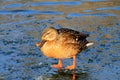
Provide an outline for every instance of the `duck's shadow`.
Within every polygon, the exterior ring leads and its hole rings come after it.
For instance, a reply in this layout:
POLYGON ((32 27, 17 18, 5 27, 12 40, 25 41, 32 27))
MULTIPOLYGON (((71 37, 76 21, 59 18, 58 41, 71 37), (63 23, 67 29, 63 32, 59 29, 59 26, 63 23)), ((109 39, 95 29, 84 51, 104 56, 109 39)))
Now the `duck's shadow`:
POLYGON ((68 70, 63 69, 55 71, 55 73, 50 76, 46 75, 40 77, 38 80, 47 80, 45 79, 54 80, 88 80, 89 78, 89 74, 86 72, 81 71, 83 70, 68 70))
POLYGON ((88 73, 82 72, 82 70, 77 70, 79 69, 73 70, 69 70, 61 69, 63 70, 59 70, 55 73, 57 74, 55 74, 51 77, 59 79, 61 78, 62 80, 66 80, 64 79, 69 80, 78 80, 82 79, 83 80, 88 78, 88 73))

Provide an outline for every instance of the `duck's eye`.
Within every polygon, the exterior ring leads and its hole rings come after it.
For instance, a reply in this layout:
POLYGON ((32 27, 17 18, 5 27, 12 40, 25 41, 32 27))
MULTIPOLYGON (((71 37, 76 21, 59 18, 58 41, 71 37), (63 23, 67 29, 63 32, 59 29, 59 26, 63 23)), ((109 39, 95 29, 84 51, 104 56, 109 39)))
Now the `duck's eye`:
POLYGON ((46 33, 46 35, 47 35, 51 33, 46 33))

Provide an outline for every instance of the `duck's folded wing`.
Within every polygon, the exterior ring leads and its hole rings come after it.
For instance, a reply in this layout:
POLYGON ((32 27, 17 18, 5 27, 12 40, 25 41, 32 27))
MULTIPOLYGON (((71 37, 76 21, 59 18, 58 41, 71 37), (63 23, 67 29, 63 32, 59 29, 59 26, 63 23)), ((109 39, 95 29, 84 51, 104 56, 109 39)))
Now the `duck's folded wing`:
POLYGON ((59 38, 62 42, 67 43, 75 43, 76 44, 80 42, 86 41, 86 39, 87 35, 83 34, 74 34, 68 33, 70 34, 66 33, 61 33, 59 36, 61 37, 59 38))

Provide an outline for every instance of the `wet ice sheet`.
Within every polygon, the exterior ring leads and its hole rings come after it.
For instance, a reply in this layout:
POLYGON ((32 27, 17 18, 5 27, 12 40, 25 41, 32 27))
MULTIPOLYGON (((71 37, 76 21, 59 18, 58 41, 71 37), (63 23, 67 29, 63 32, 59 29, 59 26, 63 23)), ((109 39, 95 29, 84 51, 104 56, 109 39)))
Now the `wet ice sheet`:
MULTIPOLYGON (((51 68, 50 65, 53 64, 57 63, 57 60, 48 58, 42 55, 42 54, 36 46, 35 48, 35 43, 39 41, 40 41, 41 33, 44 28, 51 26, 58 28, 64 27, 69 28, 80 31, 89 33, 90 35, 91 36, 87 39, 94 42, 94 45, 87 49, 77 56, 77 65, 76 80, 80 80, 81 79, 86 80, 90 79, 95 80, 93 79, 102 80, 119 80, 120 72, 120 56, 119 52, 120 52, 119 48, 120 44, 120 33, 119 29, 120 25, 119 5, 118 1, 108 1, 106 0, 105 2, 100 0, 96 2, 95 0, 87 1, 67 1, 66 3, 60 2, 43 2, 41 1, 37 2, 37 0, 33 2, 22 2, 24 1, 17 2, 13 0, 5 0, 1 2, 0 7, 0 62, 1 60, 0 67, 0 79, 7 80, 19 80, 23 79, 28 80, 32 80, 37 79, 35 80, 44 79, 69 79, 67 80, 72 79, 73 75, 73 73, 69 74, 71 72, 59 72, 55 69, 51 68)), ((64 59, 63 63, 64 67, 72 64, 72 59, 64 59)))

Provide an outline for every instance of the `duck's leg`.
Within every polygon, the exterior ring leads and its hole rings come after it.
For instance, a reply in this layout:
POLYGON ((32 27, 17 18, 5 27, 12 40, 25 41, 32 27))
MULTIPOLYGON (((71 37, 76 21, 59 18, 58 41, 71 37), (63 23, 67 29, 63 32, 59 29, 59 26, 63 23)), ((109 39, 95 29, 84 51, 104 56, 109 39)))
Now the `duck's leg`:
POLYGON ((52 65, 51 66, 51 67, 61 69, 62 67, 62 59, 58 59, 58 64, 52 65))
POLYGON ((66 69, 72 70, 76 68, 76 56, 73 56, 73 64, 71 66, 67 66, 66 69))

